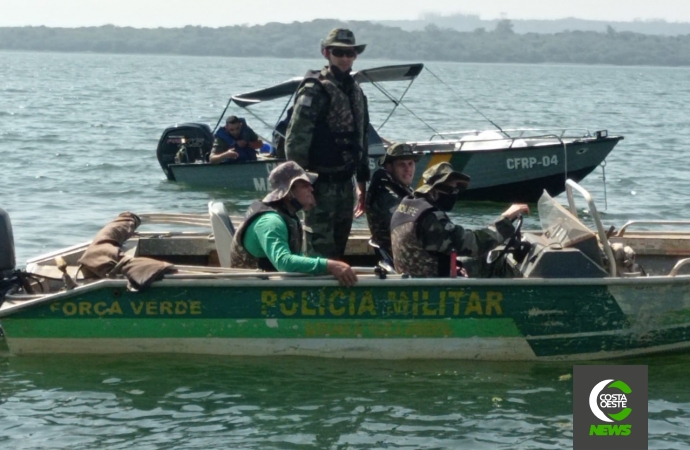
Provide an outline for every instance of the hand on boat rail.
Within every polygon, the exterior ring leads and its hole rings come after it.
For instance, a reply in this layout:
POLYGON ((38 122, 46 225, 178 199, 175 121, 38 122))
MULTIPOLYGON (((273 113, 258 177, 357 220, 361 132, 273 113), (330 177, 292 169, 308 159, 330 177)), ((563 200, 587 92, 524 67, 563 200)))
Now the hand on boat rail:
POLYGON ((345 263, 340 261, 329 259, 327 262, 327 272, 332 275, 337 279, 340 284, 346 287, 350 287, 357 283, 357 275, 351 266, 345 263))

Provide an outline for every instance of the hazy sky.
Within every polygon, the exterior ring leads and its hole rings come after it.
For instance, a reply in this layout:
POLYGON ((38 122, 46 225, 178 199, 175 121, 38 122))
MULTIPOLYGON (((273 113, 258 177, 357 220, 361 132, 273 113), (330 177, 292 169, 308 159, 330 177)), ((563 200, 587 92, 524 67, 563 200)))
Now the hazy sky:
POLYGON ((690 22, 690 2, 686 0, 456 0, 343 0, 339 1, 275 0, 0 0, 0 26, 42 25, 63 27, 94 26, 109 24, 138 27, 179 27, 187 25, 200 25, 214 27, 241 24, 261 24, 269 22, 309 21, 318 18, 336 18, 344 20, 375 20, 414 19, 427 12, 447 14, 460 13, 480 15, 484 19, 503 17, 515 19, 554 19, 568 17, 614 21, 661 19, 671 22, 690 22))

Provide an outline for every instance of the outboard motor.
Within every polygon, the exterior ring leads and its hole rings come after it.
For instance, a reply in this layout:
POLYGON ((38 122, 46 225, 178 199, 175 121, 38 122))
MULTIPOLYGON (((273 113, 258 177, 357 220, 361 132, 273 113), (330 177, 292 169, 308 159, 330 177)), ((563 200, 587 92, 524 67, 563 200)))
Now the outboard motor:
POLYGON ((174 175, 167 165, 177 163, 193 163, 198 161, 207 162, 213 143, 214 137, 209 126, 201 123, 183 123, 185 124, 176 125, 165 129, 159 141, 157 149, 157 158, 168 179, 174 181, 174 175), (178 155, 178 161, 175 160, 178 155))
POLYGON ((5 294, 14 284, 14 275, 16 263, 12 229, 9 216, 5 210, 0 207, 0 305, 5 294))

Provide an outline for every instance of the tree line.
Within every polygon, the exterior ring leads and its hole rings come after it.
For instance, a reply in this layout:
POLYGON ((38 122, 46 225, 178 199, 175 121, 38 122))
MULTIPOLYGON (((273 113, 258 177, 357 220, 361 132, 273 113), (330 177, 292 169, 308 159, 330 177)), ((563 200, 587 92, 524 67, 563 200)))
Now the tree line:
POLYGON ((364 21, 341 22, 334 20, 320 19, 309 22, 271 23, 263 25, 213 28, 196 26, 173 28, 140 29, 108 25, 97 27, 65 28, 33 27, 0 27, 0 50, 25 51, 123 53, 202 55, 238 57, 307 58, 318 55, 320 42, 333 27, 347 27, 354 31, 358 41, 367 43, 366 58, 414 61, 442 61, 498 63, 559 63, 627 65, 690 66, 690 35, 674 36, 649 35, 630 32, 618 32, 610 25, 605 32, 585 31, 567 31, 550 34, 515 34, 511 20, 500 20, 493 30, 478 28, 471 32, 463 32, 428 24, 423 30, 411 31, 364 21))
MULTIPOLYGON (((604 32, 609 25, 619 31, 626 31, 645 34, 671 36, 690 34, 690 22, 668 22, 662 19, 654 19, 626 21, 592 20, 569 17, 567 18, 546 20, 542 19, 513 19, 515 33, 529 33, 552 34, 572 30, 604 32)), ((421 18, 413 20, 374 20, 374 22, 389 26, 396 26, 408 31, 415 30, 421 30, 429 24, 434 24, 442 28, 448 28, 466 32, 472 31, 478 28, 494 29, 501 19, 483 19, 476 15, 459 13, 450 15, 435 13, 426 13, 421 18)))

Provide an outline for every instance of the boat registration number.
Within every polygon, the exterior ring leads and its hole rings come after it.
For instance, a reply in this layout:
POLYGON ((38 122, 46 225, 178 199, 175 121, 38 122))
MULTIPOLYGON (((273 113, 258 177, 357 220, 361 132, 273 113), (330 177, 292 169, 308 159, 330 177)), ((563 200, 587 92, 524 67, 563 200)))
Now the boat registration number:
POLYGON ((531 169, 536 166, 540 166, 545 167, 558 165, 558 156, 554 154, 550 156, 545 154, 542 158, 532 157, 522 157, 508 158, 506 161, 507 170, 531 169))

